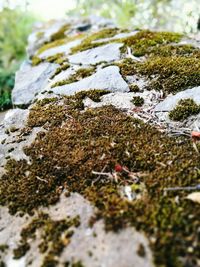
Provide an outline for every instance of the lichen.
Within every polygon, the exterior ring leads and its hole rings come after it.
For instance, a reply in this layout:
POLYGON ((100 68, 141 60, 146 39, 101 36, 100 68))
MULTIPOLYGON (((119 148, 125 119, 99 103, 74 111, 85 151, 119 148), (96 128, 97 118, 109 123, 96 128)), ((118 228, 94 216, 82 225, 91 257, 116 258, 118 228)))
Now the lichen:
POLYGON ((189 98, 187 99, 182 99, 180 100, 175 108, 169 112, 169 118, 175 121, 182 121, 188 118, 189 116, 198 114, 200 111, 200 105, 197 105, 195 101, 193 99, 189 99, 189 98))
POLYGON ((144 98, 143 98, 139 96, 134 96, 132 100, 132 103, 136 106, 142 106, 144 103, 144 98))
POLYGON ((87 77, 92 75, 95 71, 95 68, 91 67, 89 68, 81 68, 79 69, 67 79, 62 80, 55 83, 50 87, 53 88, 55 87, 64 85, 76 82, 87 77))
POLYGON ((48 131, 39 133, 34 143, 24 150, 25 154, 30 157, 30 164, 23 160, 18 161, 9 160, 6 166, 7 171, 0 182, 1 204, 8 206, 11 213, 19 211, 29 212, 42 205, 46 206, 57 201, 64 189, 70 192, 78 192, 91 202, 97 209, 96 216, 92 222, 103 217, 107 231, 117 231, 131 224, 139 231, 145 232, 149 239, 157 266, 185 266, 193 261, 193 267, 200 256, 200 250, 198 236, 200 210, 197 203, 193 203, 186 199, 187 192, 183 191, 178 192, 179 199, 177 203, 177 192, 173 191, 166 195, 163 190, 167 187, 195 185, 200 183, 199 156, 192 147, 192 141, 184 137, 175 138, 169 137, 155 128, 138 120, 134 119, 120 111, 110 106, 88 110, 84 112, 78 108, 76 109, 71 106, 74 100, 69 98, 59 99, 62 112, 55 109, 59 107, 58 100, 44 106, 29 118, 29 128, 36 125, 40 113, 40 125, 47 126, 48 131), (138 184, 145 184, 146 192, 140 199, 130 201, 122 197, 119 190, 122 186, 129 185, 134 188, 135 182, 133 174, 138 177, 138 184), (103 170, 111 176, 101 175, 99 179, 95 173, 103 170), (116 172, 115 166, 120 164, 126 171, 116 172))

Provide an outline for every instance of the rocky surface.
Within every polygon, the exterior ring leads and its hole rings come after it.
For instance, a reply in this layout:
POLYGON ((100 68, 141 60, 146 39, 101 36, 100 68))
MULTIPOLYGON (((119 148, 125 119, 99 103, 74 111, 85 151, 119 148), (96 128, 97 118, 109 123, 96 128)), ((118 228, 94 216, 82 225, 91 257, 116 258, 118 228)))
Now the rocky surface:
POLYGON ((151 267, 155 266, 170 267, 200 267, 200 239, 199 235, 200 223, 199 195, 200 173, 199 159, 200 117, 199 109, 200 71, 200 58, 199 41, 180 34, 142 30, 122 30, 115 27, 111 21, 93 16, 84 20, 74 18, 38 25, 29 38, 28 55, 30 60, 23 64, 17 73, 12 97, 15 108, 7 112, 0 126, 0 266, 9 266, 24 267, 29 266, 97 267, 101 266, 110 267, 151 267), (177 108, 183 98, 194 105, 177 108), (179 112, 180 121, 172 121, 171 112, 179 112), (189 193, 194 193, 191 198, 189 193))

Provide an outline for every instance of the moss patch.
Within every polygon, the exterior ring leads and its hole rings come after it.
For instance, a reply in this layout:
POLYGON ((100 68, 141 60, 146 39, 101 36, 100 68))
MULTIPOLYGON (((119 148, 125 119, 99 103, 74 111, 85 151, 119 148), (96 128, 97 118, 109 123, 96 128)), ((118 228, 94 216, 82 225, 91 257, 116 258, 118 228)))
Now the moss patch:
POLYGON ((144 103, 144 98, 143 98, 139 96, 135 96, 134 98, 133 96, 132 103, 136 106, 142 106, 144 103))
POLYGON ((117 64, 120 68, 121 74, 125 77, 129 75, 137 75, 149 81, 149 85, 145 87, 149 90, 153 89, 158 90, 162 90, 166 93, 174 93, 191 87, 200 85, 200 61, 198 57, 193 55, 187 56, 180 56, 153 56, 149 57, 146 61, 142 62, 136 62, 130 59, 126 59, 121 62, 117 64))
POLYGON ((155 49, 161 45, 170 44, 168 43, 179 42, 181 39, 182 35, 176 33, 164 32, 154 32, 147 30, 143 30, 141 31, 140 31, 136 34, 127 38, 119 39, 124 43, 124 47, 122 47, 122 52, 124 52, 125 51, 127 46, 131 48, 133 55, 138 57, 143 56, 149 53, 150 53, 151 49, 155 47, 155 49))
MULTIPOLYGON (((56 256, 60 255, 65 247, 70 243, 70 239, 73 234, 72 227, 78 227, 80 224, 80 220, 78 216, 73 218, 69 218, 55 221, 50 218, 47 214, 41 213, 38 217, 34 219, 29 225, 22 229, 21 236, 20 245, 13 251, 15 259, 18 259, 25 255, 30 248, 30 244, 36 237, 36 231, 40 230, 41 243, 39 245, 39 249, 40 253, 46 253, 44 261, 42 265, 43 267, 49 266, 49 262, 54 263, 58 263, 56 256)), ((53 266, 58 266, 56 265, 50 265, 53 266)))
POLYGON ((95 72, 95 68, 91 67, 92 68, 82 68, 77 70, 75 74, 72 74, 69 78, 65 80, 59 81, 52 85, 51 88, 53 88, 57 86, 60 86, 76 82, 80 80, 90 76, 95 72))
POLYGON ((123 32, 124 31, 117 28, 106 28, 108 29, 104 29, 92 34, 91 34, 82 41, 80 45, 78 45, 75 47, 71 49, 71 54, 75 54, 75 53, 83 51, 100 46, 108 42, 93 43, 93 41, 100 39, 112 37, 121 32, 123 32))
POLYGON ((128 225, 133 225, 138 230, 145 232, 149 239, 154 253, 155 261, 158 266, 178 267, 190 264, 194 267, 200 255, 199 238, 198 230, 200 226, 199 218, 200 212, 198 204, 193 203, 186 199, 187 192, 183 191, 178 192, 179 199, 177 203, 177 192, 169 192, 166 196, 163 189, 167 187, 195 185, 200 183, 200 171, 199 156, 192 148, 192 141, 184 138, 171 138, 152 127, 128 116, 122 112, 110 106, 84 112, 78 109, 70 108, 74 100, 64 99, 64 104, 59 112, 55 109, 59 107, 58 101, 44 106, 30 117, 29 123, 31 127, 38 125, 37 113, 41 116, 40 125, 45 125, 49 121, 47 132, 39 133, 34 143, 25 149, 26 155, 30 157, 31 165, 24 161, 9 160, 6 167, 7 171, 0 182, 1 204, 7 205, 13 214, 19 210, 27 212, 42 205, 46 206, 57 201, 64 187, 70 192, 78 192, 90 201, 97 207, 96 219, 104 218, 107 230, 112 230, 116 231, 128 225), (128 185, 134 190, 135 186, 135 175, 139 178, 137 185, 145 184, 146 192, 141 199, 129 201, 121 196, 120 191, 121 186, 128 185), (94 173, 103 171, 111 175, 97 175, 94 173), (116 169, 118 164, 123 168, 116 169), (56 114, 58 118, 51 119, 56 114))
POLYGON ((197 105, 193 99, 183 99, 179 101, 177 105, 169 114, 169 118, 175 121, 183 121, 183 120, 188 118, 189 116, 198 114, 200 111, 200 105, 197 105))

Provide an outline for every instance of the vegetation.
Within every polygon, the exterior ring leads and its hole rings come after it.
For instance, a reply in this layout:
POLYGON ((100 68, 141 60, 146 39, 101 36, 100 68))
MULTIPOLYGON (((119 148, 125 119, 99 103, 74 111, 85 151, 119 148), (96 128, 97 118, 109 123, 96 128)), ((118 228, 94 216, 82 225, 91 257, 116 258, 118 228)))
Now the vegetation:
POLYGON ((179 101, 177 105, 169 114, 169 118, 175 121, 181 121, 188 118, 189 116, 198 114, 200 111, 200 105, 197 105, 195 101, 193 99, 189 99, 189 98, 187 99, 183 99, 179 101))
POLYGON ((0 109, 5 109, 11 107, 11 101, 10 97, 11 95, 11 91, 14 85, 14 81, 15 71, 18 69, 19 65, 25 56, 25 51, 27 40, 27 38, 30 33, 32 24, 34 20, 32 16, 17 9, 13 10, 11 9, 5 8, 0 11, 0 109))
MULTIPOLYGON (((169 187, 197 185, 200 181, 199 164, 199 155, 192 148, 192 140, 185 137, 173 138, 167 136, 153 127, 129 116, 110 106, 84 111, 80 100, 86 97, 85 93, 81 96, 63 97, 46 101, 41 100, 31 109, 28 124, 29 130, 34 127, 43 126, 47 131, 39 133, 34 143, 24 149, 25 153, 31 159, 31 166, 24 160, 16 161, 12 159, 8 161, 6 166, 7 172, 0 183, 0 192, 2 197, 0 203, 8 206, 12 215, 18 211, 30 213, 42 205, 46 206, 59 200, 59 196, 65 188, 68 192, 78 192, 91 202, 97 208, 96 216, 91 218, 90 225, 100 218, 104 219, 107 231, 117 231, 131 224, 138 230, 145 232, 150 241, 157 266, 179 267, 190 265, 191 261, 195 265, 200 255, 199 241, 196 243, 199 226, 199 219, 200 213, 198 205, 186 199, 187 194, 184 190, 179 192, 173 191, 165 193, 165 189, 169 187), (130 202, 120 191, 123 186, 129 186, 136 197, 130 202), (95 172, 101 172, 104 168, 104 173, 98 178, 95 172), (177 193, 179 198, 177 203, 177 193)), ((55 245, 59 246, 59 242, 55 241, 55 245)), ((46 261, 55 260, 50 257, 46 261)), ((28 249, 27 243, 23 249, 28 249)), ((51 221, 49 225, 55 225, 51 221)), ((138 253, 143 254, 142 250, 138 253)))

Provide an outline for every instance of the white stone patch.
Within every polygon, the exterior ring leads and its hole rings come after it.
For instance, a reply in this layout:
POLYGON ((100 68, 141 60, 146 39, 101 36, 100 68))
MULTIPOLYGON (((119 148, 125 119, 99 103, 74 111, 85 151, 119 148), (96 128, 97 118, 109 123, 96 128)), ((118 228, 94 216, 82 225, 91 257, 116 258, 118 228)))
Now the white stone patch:
POLYGON ((155 104, 154 93, 155 92, 149 91, 144 91, 146 92, 138 93, 131 92, 127 93, 128 92, 123 93, 119 92, 106 94, 101 97, 101 102, 96 102, 92 101, 89 97, 85 98, 84 102, 84 106, 87 108, 95 108, 110 105, 112 105, 119 109, 123 109, 130 110, 134 108, 135 106, 132 102, 132 100, 134 96, 138 96, 143 97, 145 102, 144 103, 142 107, 142 109, 147 109, 154 105, 155 104))
POLYGON ((31 103, 35 98, 36 94, 40 92, 47 84, 48 80, 55 71, 58 66, 57 64, 46 63, 42 63, 37 66, 33 67, 29 64, 28 63, 24 63, 16 74, 15 80, 15 84, 14 88, 12 92, 12 101, 14 105, 27 105, 31 103))
POLYGON ((67 55, 71 52, 71 48, 72 48, 80 44, 82 40, 81 38, 70 42, 69 43, 54 47, 50 48, 46 50, 37 56, 40 57, 38 58, 44 59, 48 57, 53 56, 59 53, 65 53, 63 54, 67 55))
POLYGON ((170 95, 161 102, 155 107, 155 111, 158 112, 169 112, 176 107, 176 106, 181 99, 185 99, 189 98, 194 100, 197 104, 200 104, 200 85, 199 87, 195 87, 191 89, 189 89, 179 92, 178 93, 174 95, 170 95))
POLYGON ((110 66, 99 70, 94 74, 86 78, 74 83, 68 84, 65 85, 52 88, 51 89, 54 93, 64 95, 73 95, 78 92, 85 90, 98 89, 108 90, 114 92, 128 92, 129 90, 128 84, 124 81, 120 73, 119 72, 119 67, 115 66, 110 66))
POLYGON ((121 43, 111 43, 113 44, 108 44, 94 48, 86 50, 86 51, 79 52, 75 54, 68 57, 70 63, 73 64, 80 64, 84 63, 84 65, 96 64, 102 62, 109 62, 116 61, 120 59, 120 48, 124 45, 121 43))
POLYGON ((140 31, 135 30, 135 31, 125 33, 121 33, 117 34, 114 36, 109 38, 105 38, 92 41, 92 43, 96 43, 107 42, 114 40, 120 39, 123 38, 127 38, 135 35, 140 31))

